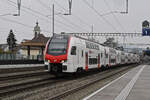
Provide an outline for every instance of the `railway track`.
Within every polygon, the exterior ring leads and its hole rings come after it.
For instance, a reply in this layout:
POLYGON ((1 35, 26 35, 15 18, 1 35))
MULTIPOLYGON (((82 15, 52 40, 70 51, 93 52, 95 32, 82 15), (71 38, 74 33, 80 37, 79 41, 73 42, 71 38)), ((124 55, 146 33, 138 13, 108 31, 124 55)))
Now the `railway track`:
POLYGON ((122 68, 114 71, 110 71, 108 74, 107 70, 105 74, 107 75, 100 76, 100 74, 97 75, 100 77, 94 77, 91 81, 91 78, 89 81, 85 80, 83 81, 87 81, 83 83, 85 84, 76 85, 76 87, 71 88, 65 91, 59 93, 55 95, 48 98, 46 99, 51 100, 59 100, 66 97, 67 96, 79 91, 80 90, 84 89, 85 88, 90 86, 91 85, 103 80, 109 78, 113 76, 121 73, 130 69, 132 68, 128 67, 124 67, 126 68, 122 68))
POLYGON ((84 88, 88 87, 88 86, 93 84, 99 81, 101 81, 108 78, 112 76, 123 72, 124 71, 129 70, 131 66, 130 67, 128 66, 129 67, 115 68, 117 69, 108 70, 98 73, 94 74, 94 75, 92 74, 88 76, 79 77, 77 78, 73 78, 70 80, 66 80, 63 82, 59 82, 52 86, 52 85, 49 86, 40 90, 33 92, 28 93, 26 94, 18 95, 17 99, 20 98, 18 99, 23 99, 34 100, 32 99, 41 100, 45 99, 48 100, 59 100, 66 97, 67 96, 84 88), (32 95, 33 94, 35 95, 32 95))
POLYGON ((26 82, 18 84, 10 85, 4 87, 0 87, 0 96, 1 98, 16 99, 26 99, 30 100, 35 99, 39 100, 41 99, 58 100, 61 98, 63 98, 71 94, 89 86, 99 81, 103 80, 112 76, 120 73, 126 70, 128 70, 132 67, 127 66, 129 67, 123 67, 110 70, 107 70, 99 73, 93 74, 86 76, 83 75, 83 76, 75 78, 65 78, 59 79, 52 77, 48 77, 42 78, 36 79, 33 76, 30 82, 26 82), (20 91, 24 91, 23 93, 20 91), (40 94, 40 98, 39 96, 40 94))
POLYGON ((38 69, 34 68, 30 68, 32 69, 28 68, 28 69, 24 68, 12 69, 13 70, 8 69, 8 72, 5 68, 3 71, 1 70, 2 73, 0 73, 0 100, 3 97, 5 97, 9 95, 15 94, 19 91, 31 88, 35 87, 33 88, 35 88, 41 85, 51 83, 53 82, 48 81, 54 79, 54 76, 50 75, 48 75, 50 74, 46 72, 45 73, 44 68, 40 67, 36 68, 38 69))
POLYGON ((0 81, 11 80, 19 78, 18 79, 20 78, 29 77, 43 75, 48 74, 43 70, 38 70, 36 71, 28 71, 22 72, 10 73, 0 74, 0 81))
POLYGON ((47 84, 52 84, 57 82, 59 80, 54 80, 54 78, 44 78, 46 79, 42 78, 44 79, 34 80, 30 82, 25 82, 18 84, 11 85, 0 87, 0 96, 1 98, 13 95, 21 92, 22 91, 26 91, 26 90, 38 88, 43 86, 47 84))
POLYGON ((26 67, 22 68, 24 67, 16 68, 1 68, 0 71, 0 75, 3 74, 7 74, 5 73, 9 74, 7 73, 13 73, 22 72, 31 71, 44 70, 45 69, 44 66, 40 66, 38 67, 26 67))

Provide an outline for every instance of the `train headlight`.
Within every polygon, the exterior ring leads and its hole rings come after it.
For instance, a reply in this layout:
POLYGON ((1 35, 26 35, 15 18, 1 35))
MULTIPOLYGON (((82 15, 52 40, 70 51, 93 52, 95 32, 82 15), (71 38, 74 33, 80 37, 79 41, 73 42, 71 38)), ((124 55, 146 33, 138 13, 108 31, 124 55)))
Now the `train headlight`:
POLYGON ((62 60, 61 63, 64 63, 64 60, 62 60))
POLYGON ((48 65, 49 62, 46 58, 44 62, 46 66, 47 65, 48 65))
POLYGON ((63 63, 67 62, 67 60, 62 60, 61 63, 63 63))

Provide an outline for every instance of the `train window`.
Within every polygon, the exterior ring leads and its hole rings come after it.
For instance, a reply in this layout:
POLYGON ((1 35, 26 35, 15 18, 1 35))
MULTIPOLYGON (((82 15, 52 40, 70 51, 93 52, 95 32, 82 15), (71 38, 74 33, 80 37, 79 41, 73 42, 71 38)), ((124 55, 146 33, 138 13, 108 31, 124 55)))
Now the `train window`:
POLYGON ((82 51, 82 58, 83 56, 83 49, 82 51))
POLYGON ((71 51, 71 55, 76 55, 76 46, 72 46, 71 51))
POLYGON ((55 56, 62 55, 67 53, 67 49, 68 45, 69 37, 55 36, 53 37, 52 38, 50 42, 49 42, 47 50, 47 54, 50 54, 55 56))
POLYGON ((97 58, 89 58, 89 65, 97 64, 98 60, 97 58))
POLYGON ((105 54, 106 58, 108 58, 108 54, 105 54))

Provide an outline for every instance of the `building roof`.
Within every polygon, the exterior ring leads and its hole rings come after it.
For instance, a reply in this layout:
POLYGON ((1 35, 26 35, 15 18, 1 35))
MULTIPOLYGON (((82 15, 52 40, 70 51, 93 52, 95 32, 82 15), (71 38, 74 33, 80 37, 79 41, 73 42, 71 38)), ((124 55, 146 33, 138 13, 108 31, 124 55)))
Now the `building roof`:
POLYGON ((38 34, 31 39, 33 40, 28 40, 21 43, 22 46, 33 46, 40 47, 38 46, 42 47, 40 46, 45 46, 50 37, 46 37, 42 34, 38 34))

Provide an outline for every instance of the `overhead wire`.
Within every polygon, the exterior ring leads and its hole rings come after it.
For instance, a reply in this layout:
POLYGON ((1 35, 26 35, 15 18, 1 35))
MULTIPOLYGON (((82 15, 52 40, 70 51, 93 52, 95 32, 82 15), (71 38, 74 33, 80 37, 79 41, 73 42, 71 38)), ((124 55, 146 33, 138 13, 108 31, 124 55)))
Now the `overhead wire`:
MULTIPOLYGON (((102 16, 101 15, 95 8, 91 7, 91 6, 87 1, 83 1, 92 9, 101 17, 115 30, 117 31, 115 27, 108 21, 102 16)), ((27 7, 23 6, 25 8, 32 11, 32 12, 37 13, 44 17, 48 17, 46 16, 41 13, 39 13, 39 12, 27 7)), ((59 22, 57 20, 57 22, 62 24, 70 27, 70 26, 63 23, 59 21, 59 22)), ((16 3, 10 0, 7 0, 13 3, 16 3)))
MULTIPOLYGON (((33 13, 36 13, 37 14, 42 16, 48 19, 49 17, 43 14, 38 11, 36 11, 32 9, 22 5, 23 8, 29 10, 29 11, 34 12, 32 13, 32 15, 35 15, 33 13)), ((64 25, 65 26, 67 26, 67 31, 68 30, 70 30, 68 27, 70 27, 70 25, 66 25, 68 24, 62 22, 58 20, 55 20, 56 22, 64 25)), ((16 3, 10 0, 6 0, 14 4, 16 4, 16 3)), ((50 20, 46 20, 46 22, 50 22, 50 20)), ((21 10, 25 11, 23 9, 21 10)), ((73 29, 72 26, 71 28, 73 29)), ((27 12, 26 11, 26 13, 27 13, 27 12)), ((62 26, 61 25, 61 27, 62 27, 62 26)), ((75 29, 74 28, 74 30, 75 30, 75 29)))
POLYGON ((50 9, 52 8, 48 7, 47 6, 47 5, 40 0, 37 0, 39 3, 41 5, 45 8, 49 10, 50 9))
MULTIPOLYGON (((40 15, 44 17, 49 18, 49 17, 43 14, 38 11, 34 10, 23 5, 21 6, 24 8, 30 10, 30 11, 40 15)), ((58 20, 55 20, 56 22, 64 25, 68 27, 70 27, 70 25, 66 25, 68 24, 62 22, 58 20)), ((16 4, 16 3, 10 0, 7 1, 9 1, 15 4, 16 4)))
MULTIPOLYGON (((0 16, 0 20, 1 19, 5 21, 17 24, 24 26, 28 28, 32 28, 33 30, 34 26, 32 26, 22 23, 18 21, 6 18, 0 16)), ((41 31, 49 33, 49 31, 45 30, 43 30, 41 31)))
MULTIPOLYGON (((125 29, 118 19, 116 15, 112 12, 113 13, 111 13, 118 24, 123 30, 125 33, 125 29)), ((110 6, 106 0, 104 0, 104 2, 107 7, 110 11, 112 11, 110 6)))
POLYGON ((33 26, 27 25, 23 23, 10 19, 6 18, 0 16, 0 19, 5 20, 5 21, 14 23, 19 24, 26 27, 31 28, 35 28, 33 26))
MULTIPOLYGON (((90 27, 92 26, 88 25, 88 23, 87 23, 81 19, 81 18, 76 15, 72 14, 73 17, 77 19, 83 24, 89 27, 90 27)), ((53 0, 59 7, 66 11, 69 11, 65 8, 55 0, 53 0)))
MULTIPOLYGON (((20 9, 23 11, 27 13, 29 13, 33 16, 38 17, 40 19, 45 21, 45 22, 49 21, 49 20, 39 17, 39 16, 32 13, 24 9, 20 9)), ((18 7, 14 4, 10 3, 9 3, 10 5, 16 8, 18 7)))
MULTIPOLYGON (((43 16, 43 17, 48 17, 45 15, 39 12, 39 11, 33 10, 34 9, 28 8, 28 7, 22 5, 22 7, 23 7, 34 12, 40 14, 41 16, 43 16)), ((55 21, 59 23, 67 26, 70 27, 70 25, 67 25, 67 24, 55 19, 55 21)), ((12 2, 11 0, 7 0, 12 2)), ((14 3, 14 2, 13 2, 14 3)))
MULTIPOLYGON (((2 17, 1 15, 0 17, 1 19, 9 22, 19 24, 26 27, 30 28, 34 28, 34 27, 20 22, 18 21, 6 18, 3 18, 7 15, 13 16, 13 14, 9 13, 10 14, 6 14, 6 15, 2 17)), ((49 33, 49 31, 45 30, 42 31, 45 32, 49 33)), ((12 6, 17 8, 17 6, 10 4, 12 6)), ((24 9, 24 11, 25 11, 25 10, 24 9)), ((33 14, 32 13, 32 15, 33 15, 33 14)))
MULTIPOLYGON (((5 21, 18 24, 24 26, 28 28, 34 28, 34 27, 20 22, 18 21, 6 18, 4 17, 8 15, 12 16, 11 15, 13 16, 13 14, 9 13, 10 14, 5 14, 4 16, 0 16, 0 20, 1 19, 5 21)), ((45 32, 49 32, 50 31, 42 30, 45 32)))
POLYGON ((120 32, 115 28, 117 27, 114 27, 114 25, 110 23, 107 19, 104 19, 106 18, 102 15, 93 7, 86 1, 88 0, 83 0, 85 4, 95 12, 99 17, 100 18, 102 18, 111 28, 112 26, 112 30, 113 28, 116 32, 120 32))
MULTIPOLYGON (((70 20, 62 16, 62 15, 65 15, 60 13, 60 14, 58 14, 58 16, 67 22, 70 23, 72 26, 75 26, 77 29, 83 29, 81 31, 83 30, 89 32, 82 27, 81 27, 80 26, 72 22, 72 21, 69 20, 70 20), (60 14, 61 14, 61 15, 60 14)), ((47 7, 47 5, 44 4, 41 0, 38 0, 42 6, 45 6, 46 8, 48 8, 48 11, 49 9, 52 9, 47 7)), ((68 15, 67 16, 68 16, 68 15)))
POLYGON ((58 15, 59 17, 68 22, 74 26, 78 28, 76 29, 81 29, 87 32, 88 32, 88 31, 81 27, 75 24, 73 23, 75 22, 72 22, 64 17, 60 15, 58 15))
MULTIPOLYGON (((21 10, 27 13, 29 13, 33 16, 37 17, 42 20, 45 20, 45 22, 49 21, 45 19, 31 13, 23 9, 21 10)), ((7 19, 11 22, 16 23, 21 25, 30 26, 25 24, 24 24, 20 22, 13 20, 6 18, 8 19, 4 18, 3 19, 7 20, 7 19)), ((16 8, 17 8, 17 6, 10 3, 9 2, 10 5, 16 8)), ((48 32, 49 34, 49 31, 43 30, 44 32, 48 32)), ((32 27, 34 26, 30 27, 28 28, 34 28, 32 27)), ((13 16, 13 14, 8 14, 11 15, 13 16)))

